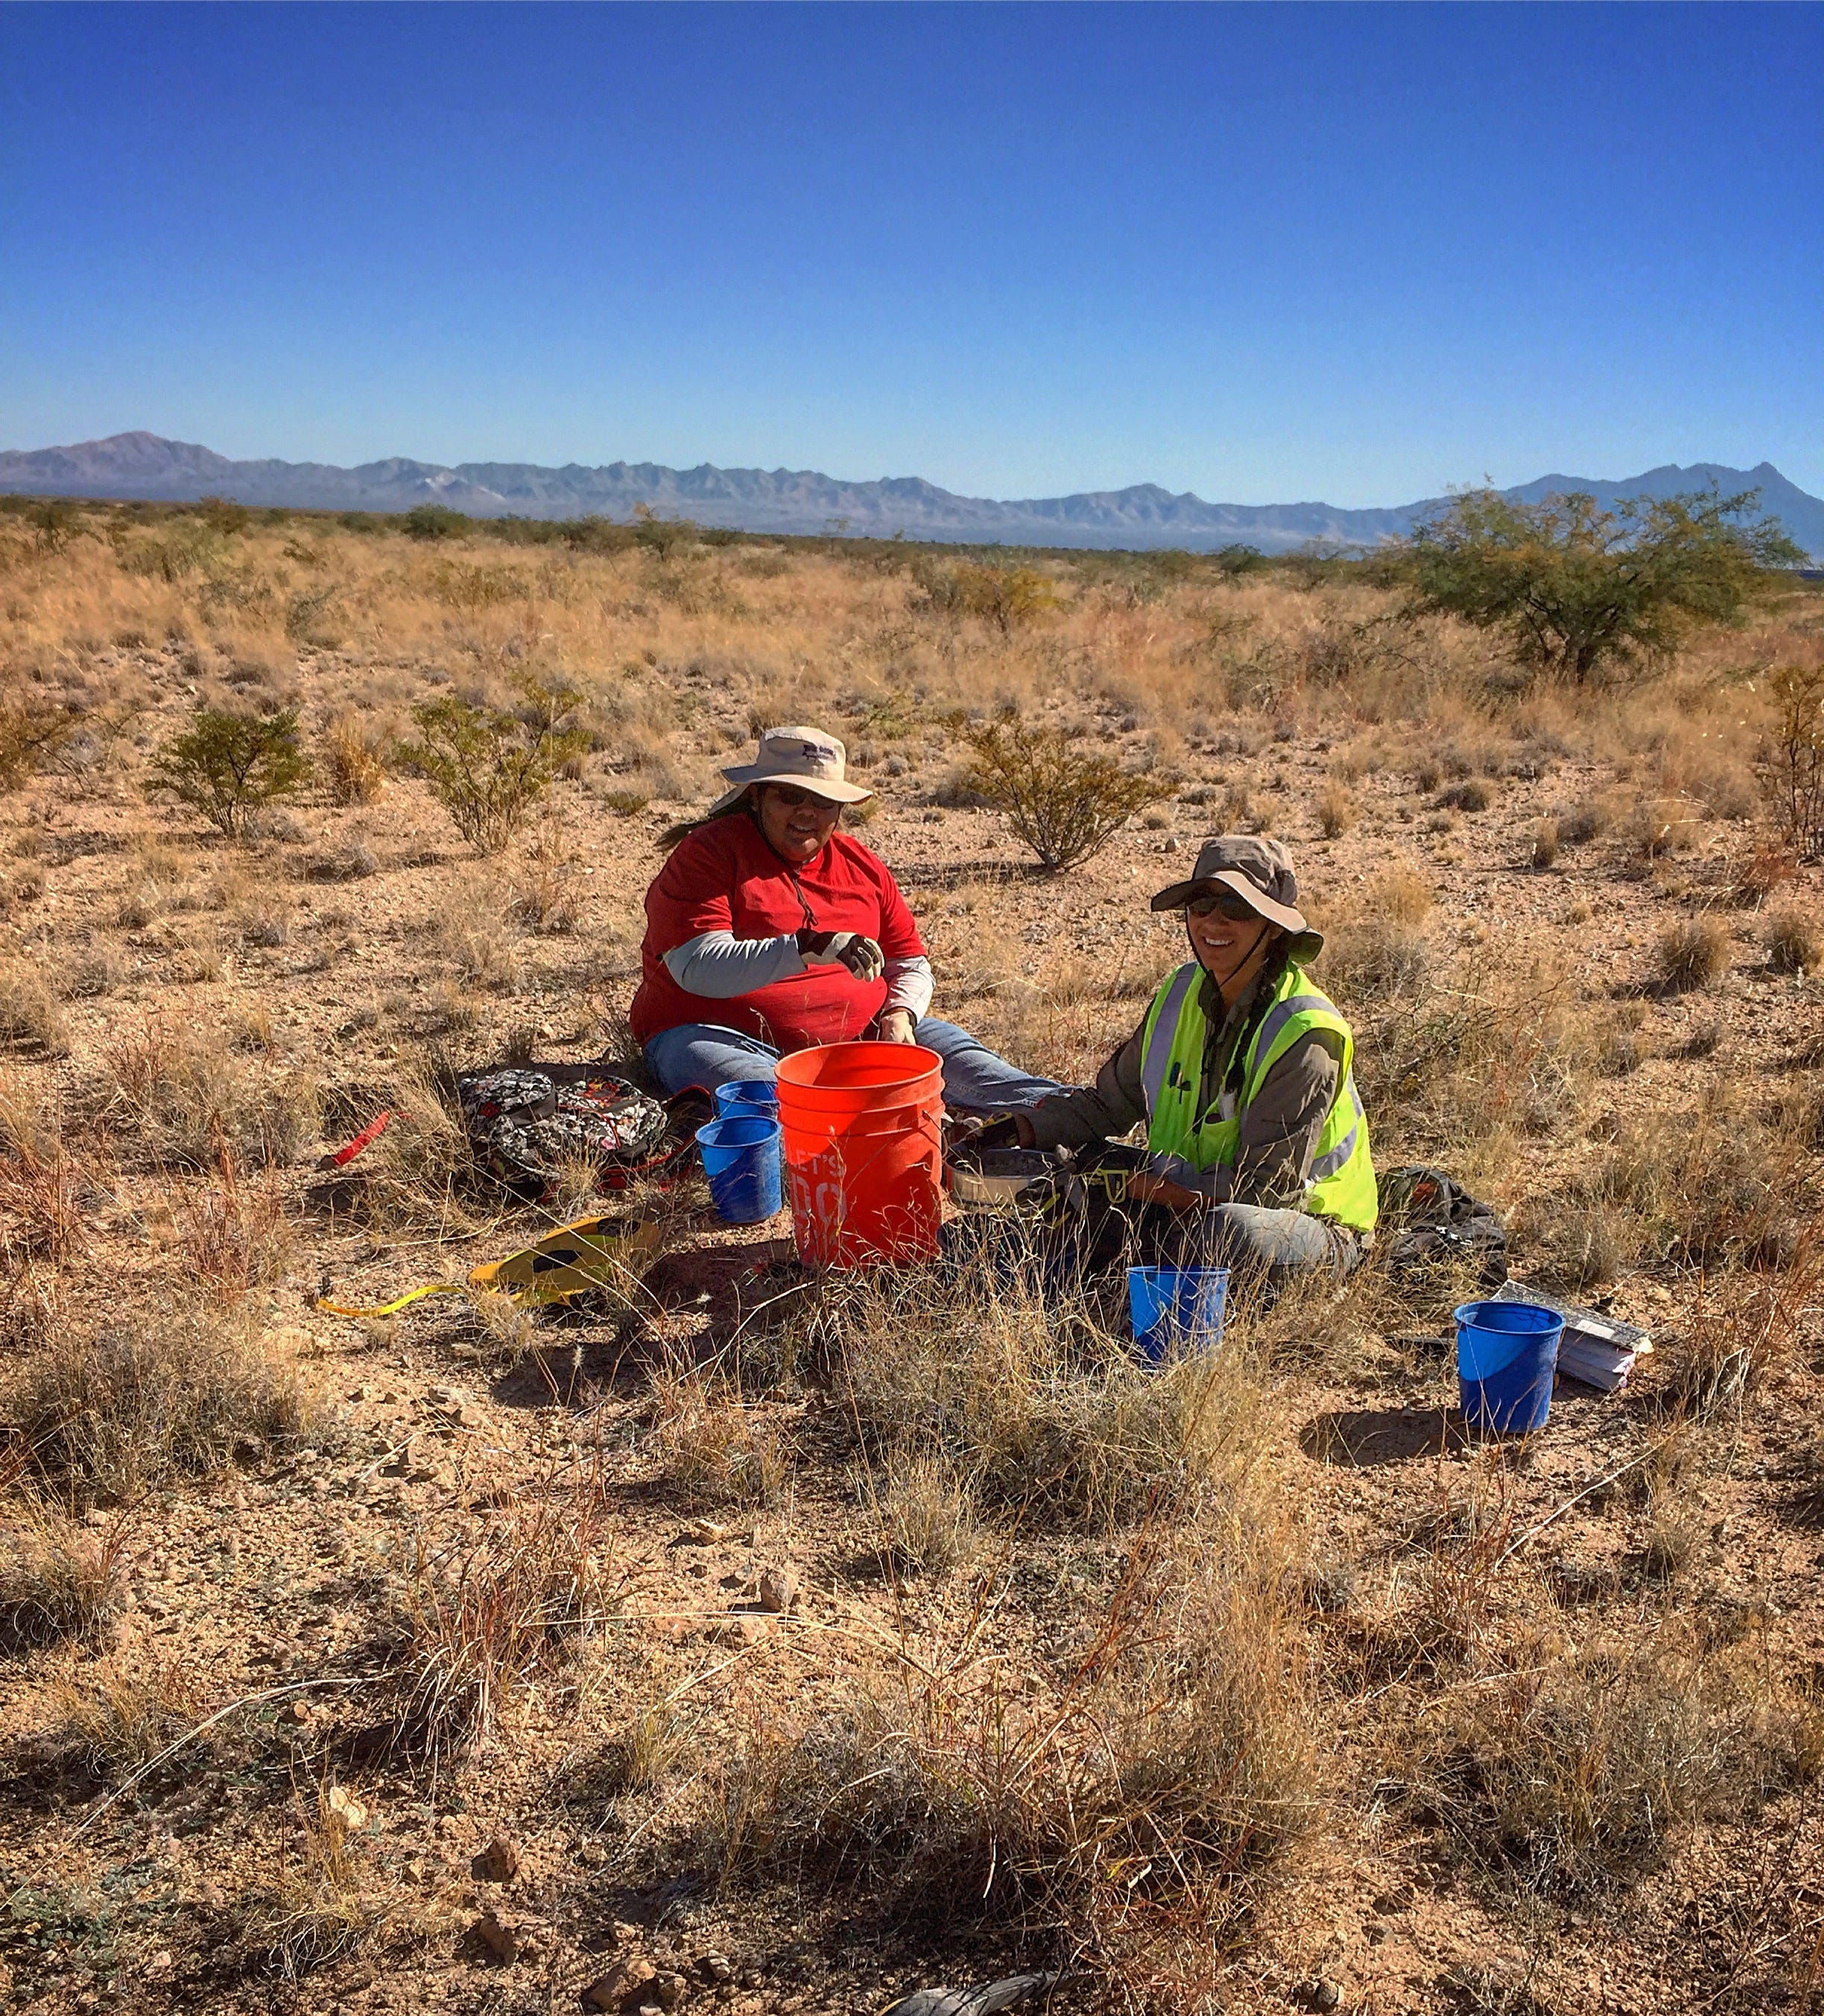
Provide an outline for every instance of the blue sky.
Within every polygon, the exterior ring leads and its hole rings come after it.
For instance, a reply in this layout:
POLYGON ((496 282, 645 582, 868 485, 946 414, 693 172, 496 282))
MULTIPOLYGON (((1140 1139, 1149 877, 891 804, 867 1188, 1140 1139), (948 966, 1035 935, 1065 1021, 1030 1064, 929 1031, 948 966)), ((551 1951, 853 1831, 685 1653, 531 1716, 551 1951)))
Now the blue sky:
POLYGON ((1483 477, 1624 476, 1666 461, 1772 462, 1811 491, 1824 484, 1824 7, 0 7, 0 447, 41 447, 140 427, 240 455, 787 465, 854 477, 917 473, 962 491, 1014 497, 1153 481, 1222 500, 1394 503, 1483 477))

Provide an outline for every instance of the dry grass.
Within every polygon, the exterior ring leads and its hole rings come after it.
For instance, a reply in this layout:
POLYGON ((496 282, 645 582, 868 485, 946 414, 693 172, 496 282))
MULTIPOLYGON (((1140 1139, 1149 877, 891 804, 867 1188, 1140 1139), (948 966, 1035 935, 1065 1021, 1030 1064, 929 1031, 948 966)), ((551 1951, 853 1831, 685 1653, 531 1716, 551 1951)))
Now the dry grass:
POLYGON ((165 1019, 148 1020, 139 1028, 124 1030, 108 1046, 105 1062, 107 1113, 132 1129, 155 1163, 208 1169, 218 1167, 225 1155, 240 1169, 286 1167, 317 1132, 320 1116, 316 1086, 308 1075, 238 1057, 215 1032, 165 1019))
POLYGON ((1683 992, 1717 986, 1728 970, 1731 956, 1731 938, 1725 924, 1713 916, 1701 916, 1666 927, 1654 946, 1652 959, 1653 976, 1658 985, 1670 992, 1683 992))
POLYGON ((779 1430, 766 1409, 745 1403, 739 1388, 693 1366, 654 1380, 657 1443, 665 1474, 689 1504, 706 1507, 776 1506, 786 1491, 790 1468, 779 1430))
POLYGON ((1824 952, 1824 934, 1821 934, 1816 920, 1792 907, 1775 912, 1767 919, 1761 936, 1768 963, 1775 972, 1795 974, 1815 974, 1824 952))
POLYGON ((208 1477, 243 1456, 326 1441, 333 1435, 332 1421, 282 1344, 266 1338, 245 1310, 200 1306, 103 1312, 110 1320, 94 1330, 63 1327, 21 1371, 12 1405, 34 1471, 51 1486, 85 1497, 124 1500, 149 1486, 177 1478, 208 1477))
POLYGON ((1702 1816, 1743 1813, 1768 1790, 1815 1769, 1816 1742, 1804 1705, 1779 1700, 1762 1661, 1747 1647, 1722 1654, 1708 1650, 1675 1620, 1637 1645, 1601 1641, 1491 1674, 1446 1697, 1427 1733, 1426 1793, 1467 1855, 1496 1867, 1532 1890, 1566 1895, 1599 1890, 1664 1860, 1679 1828, 1702 1816))
POLYGON ((117 1654, 88 1663, 55 1679, 49 1687, 50 1732, 56 1749, 105 1777, 143 1766, 202 1719, 206 1712, 193 1682, 177 1667, 160 1660, 117 1654))
POLYGON ((534 1682, 558 1685, 617 1606, 609 1535, 599 1507, 542 1490, 527 1494, 484 1533, 439 1549, 419 1539, 394 1597, 394 1645, 387 1672, 376 1688, 385 1731, 392 1747, 435 1772, 474 1753, 491 1741, 508 1706, 534 1682))
POLYGON ((1060 1938, 1085 1963, 1163 1993, 1234 1937, 1276 1866, 1316 1817, 1315 1767, 1303 1661, 1271 1549, 1257 1533, 1221 1528, 1188 1534, 1176 1547, 1146 1540, 1070 1655, 1037 1665, 995 1655, 972 1638, 934 1647, 798 1730, 756 1729, 711 1780, 699 1838, 728 1870, 755 1863, 824 1885, 864 1889, 926 1925, 981 1917, 1060 1938))
POLYGON ((1140 1368, 1103 1313, 1077 1293, 1039 1291, 1030 1277, 995 1283, 962 1272, 949 1281, 882 1275, 833 1283, 808 1324, 808 1355, 833 1358, 851 1422, 865 1448, 880 1453, 893 1478, 907 1461, 948 1463, 969 1478, 980 1505, 1097 1527, 1140 1516, 1162 1500, 1197 1502, 1206 1492, 1231 1491, 1251 1460, 1256 1400, 1240 1349, 1155 1372, 1140 1368))
POLYGON ((33 962, 16 959, 0 961, 0 1042, 49 1057, 60 1057, 68 1054, 70 1039, 67 1019, 46 976, 33 962))
POLYGON ((335 716, 325 727, 319 741, 318 759, 323 777, 334 802, 344 805, 370 804, 379 797, 385 786, 384 742, 379 732, 354 717, 345 714, 335 716))
POLYGON ((971 1491, 947 1464, 934 1460, 916 1458, 896 1463, 888 1473, 877 1508, 887 1558, 895 1568, 908 1573, 942 1577, 969 1560, 977 1543, 980 1532, 971 1491))
POLYGON ((117 1525, 96 1531, 80 1525, 49 1505, 30 1497, 19 1503, 0 1547, 0 1648, 9 1651, 68 1641, 105 1647, 123 1604, 121 1532, 117 1525))
MULTIPOLYGON (((750 1909, 755 1875, 793 1885, 806 1942, 836 1923, 870 1955, 862 1984, 772 1978, 775 1955, 730 1946, 768 2001, 885 2001, 911 1928, 975 1978, 1055 1953, 1092 1977, 1092 1996, 1135 2010, 1250 2005, 1331 1967, 1309 1935, 1352 1903, 1290 1896, 1251 1940, 1250 1913, 1296 1868, 1322 1792, 1365 1896, 1464 1841, 1477 1913, 1441 1888, 1450 1937, 1473 1937, 1504 1981, 1536 1893, 1587 1897, 1677 1855, 1693 1826, 1752 1819, 1818 1749, 1793 1669, 1813 1618, 1799 1586, 1732 1646, 1724 1600, 1738 1561, 1800 1544, 1785 1435, 1811 1402, 1823 1095, 1810 983, 1768 984, 1767 968, 1693 1003, 1617 958, 1668 916, 1728 915, 1765 947, 1768 968, 1815 972, 1815 871, 1755 803, 1777 718, 1744 670, 1811 655, 1815 603, 1700 641, 1623 701, 1517 682, 1488 640, 1401 610, 1402 589, 1376 569, 1042 556, 1024 607, 955 567, 871 543, 738 545, 520 527, 443 541, 326 520, 84 508, 87 531, 42 552, 0 512, 0 650, 31 691, 143 716, 110 736, 106 761, 20 782, 0 874, 1 994, 19 1003, 0 1083, 0 1334, 11 1368, 9 1623, 23 1713, 111 1773, 194 1724, 208 1705, 167 1670, 62 1648, 103 1647, 122 1579, 114 1527, 74 1524, 70 1507, 121 1496, 179 1621, 147 1606, 221 1701, 266 1683, 257 1643, 367 1613, 380 1676, 270 1730, 212 1794, 221 1841, 262 1858, 234 1922, 243 1958, 290 1983, 302 2007, 347 1998, 345 1964, 423 1967, 433 1994, 455 1892, 437 1873, 463 1829, 510 1823, 526 1841, 535 1936, 685 1869, 721 1873, 731 1942, 773 1922, 750 1909), (1444 1270, 1422 1283, 1366 1270, 1272 1309, 1238 1307, 1218 1358, 1163 1375, 1136 1367, 1115 1291, 1051 1289, 975 1255, 956 1269, 826 1280, 705 1363, 687 1293, 558 1324, 498 1297, 440 1302, 325 1340, 361 1436, 248 1515, 208 1478, 324 1436, 323 1418, 259 1310, 333 1271, 351 1301, 522 1244, 539 1226, 491 1190, 470 1187, 439 1030, 464 1064, 622 1028, 652 842, 764 724, 809 718, 847 740, 858 775, 880 787, 871 843, 905 879, 940 975, 939 1010, 1033 1068, 1095 1071, 1182 938, 1146 916, 1209 829, 1278 830, 1329 936, 1320 975, 1355 1024, 1358 1074, 1383 1165, 1437 1161, 1506 1211, 1522 1278, 1613 1290, 1660 1348, 1623 1400, 1558 1407, 1535 1452, 1448 1446, 1367 1472, 1306 1459, 1313 1409, 1412 1426, 1446 1404, 1449 1366, 1427 1343, 1468 1286, 1444 1270), (448 819, 379 754, 412 709, 443 694, 542 727, 574 688, 588 743, 565 751, 549 810, 494 866, 455 859, 448 819), (1145 808, 1081 876, 1027 881, 1015 848, 956 776, 957 708, 1103 753, 1178 801, 1145 808), (294 814, 228 851, 145 831, 145 760, 191 705, 298 705, 317 772, 294 814), (757 1560, 791 1557, 808 1596, 788 1624, 737 1643, 718 1614, 757 1560), (1527 1544, 1524 1532, 1581 1481, 1654 1446, 1621 1487, 1527 1544), (500 1379, 484 1427, 431 1402, 459 1359, 500 1379), (294 1166, 390 1111, 389 1129, 347 1170, 312 1180, 294 1166), (366 1828, 333 1802, 326 1757, 365 1758, 366 1828), (245 1554, 203 1566, 197 1528, 219 1520, 245 1554), (617 1616, 608 1522, 628 1534, 628 1615, 617 1616), (1558 1570, 1589 1553, 1589 1593, 1552 1609, 1558 1570), (599 1493, 554 1485, 591 1454, 599 1493)), ((1682 1993, 1687 1924, 1711 1925, 1742 1838, 1719 1834, 1628 1913, 1552 1922, 1565 1969, 1600 1943, 1619 1993, 1682 1993)), ((1366 2003, 1452 1998, 1397 1913, 1344 1992, 1366 2003)), ((171 1993, 215 1993, 196 1917, 159 1924, 171 1993)), ((550 1201, 568 1216, 590 1198, 580 1168, 550 1201)))

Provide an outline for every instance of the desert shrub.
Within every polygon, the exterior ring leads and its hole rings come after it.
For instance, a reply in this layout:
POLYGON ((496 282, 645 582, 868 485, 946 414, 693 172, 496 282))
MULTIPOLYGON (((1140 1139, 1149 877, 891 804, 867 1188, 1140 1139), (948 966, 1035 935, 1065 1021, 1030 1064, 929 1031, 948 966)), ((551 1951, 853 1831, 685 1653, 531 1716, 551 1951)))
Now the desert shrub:
POLYGON ((261 1334, 245 1312, 196 1307, 114 1315, 114 1319, 89 1335, 68 1324, 59 1328, 21 1374, 13 1403, 34 1471, 53 1488, 85 1498, 124 1499, 174 1478, 205 1477, 226 1468, 238 1456, 324 1441, 331 1434, 331 1423, 287 1352, 261 1334))
POLYGON ((470 529, 471 522, 466 516, 444 506, 428 503, 418 506, 402 516, 401 527, 413 539, 429 542, 459 537, 470 529))
POLYGON ((48 763, 68 748, 84 728, 85 718, 82 709, 25 689, 8 692, 0 697, 0 793, 15 790, 42 763, 48 763))
POLYGON ((990 622, 1003 634, 1052 612, 1059 604, 1055 585, 1048 576, 1033 567, 1003 568, 966 562, 942 565, 921 556, 913 565, 913 576, 920 592, 920 607, 961 616, 973 616, 990 622))
POLYGON ((452 694, 418 704, 411 711, 418 735, 394 748, 394 760, 424 779, 462 835, 480 854, 498 853, 509 844, 568 758, 587 749, 587 737, 577 731, 531 728, 515 713, 469 704, 452 694))
POLYGON ((1669 992, 1683 992, 1716 985, 1728 970, 1732 943, 1726 927, 1714 916, 1700 916, 1668 926, 1657 941, 1653 954, 1653 974, 1657 984, 1669 992))
POLYGON ((1815 919, 1793 907, 1774 913, 1767 920, 1762 934, 1769 964, 1778 972, 1791 974, 1817 972, 1820 959, 1824 956, 1824 939, 1815 919))
POLYGON ((1622 501, 1605 511, 1587 494, 1554 497, 1531 506, 1487 490, 1462 495, 1413 529, 1412 576, 1415 608, 1449 613, 1508 635, 1523 664, 1585 683, 1606 673, 1660 661, 1690 631, 1705 624, 1733 622, 1770 588, 1768 569, 1793 563, 1799 553, 1774 521, 1739 522, 1758 501, 1755 491, 1725 497, 1714 492, 1622 501))
POLYGON ((1469 777, 1447 787, 1439 794, 1438 805, 1443 808, 1474 813, 1487 811, 1492 802, 1492 791, 1487 780, 1479 777, 1469 777))
POLYGON ((1769 779, 1776 809, 1788 837, 1809 858, 1824 854, 1824 666, 1804 668, 1792 666, 1777 668, 1768 681, 1774 706, 1773 758, 1769 779))
POLYGON ((369 803, 380 795, 384 786, 384 765, 380 740, 352 716, 344 714, 335 716, 325 728, 319 743, 322 771, 333 800, 344 805, 369 803))
POLYGON ((33 527, 34 547, 41 553, 52 555, 63 552, 81 523, 80 514, 74 502, 62 498, 34 501, 25 507, 25 520, 33 527))
POLYGON ((310 763, 300 746, 298 715, 294 708, 262 718, 236 715, 202 707, 193 716, 191 727, 165 743, 153 759, 149 788, 192 808, 231 837, 243 833, 252 812, 296 790, 309 776, 310 763))
POLYGON ((1003 813, 1016 837, 1033 851, 1046 872, 1054 873, 1082 863, 1098 853, 1133 815, 1175 794, 1177 780, 1162 774, 1127 771, 1112 757, 1077 751, 1060 730, 1028 726, 1005 717, 985 725, 959 722, 959 733, 973 754, 970 779, 987 801, 1003 813))
POLYGON ((663 564, 670 560, 675 553, 696 543, 700 530, 693 520, 678 517, 667 517, 660 514, 642 501, 635 502, 633 513, 632 538, 636 547, 663 564))
POLYGON ((1557 821, 1548 818, 1539 820, 1535 826, 1531 859, 1532 866, 1538 869, 1550 869, 1557 862, 1560 849, 1560 833, 1557 821))

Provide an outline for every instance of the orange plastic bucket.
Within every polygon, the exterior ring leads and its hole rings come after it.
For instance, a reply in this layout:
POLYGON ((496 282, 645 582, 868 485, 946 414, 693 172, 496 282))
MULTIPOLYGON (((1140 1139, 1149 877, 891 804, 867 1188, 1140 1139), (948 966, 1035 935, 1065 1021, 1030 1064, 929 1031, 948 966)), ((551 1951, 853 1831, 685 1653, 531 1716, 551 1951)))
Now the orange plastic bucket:
POLYGON ((862 1041, 803 1050, 782 1059, 776 1074, 786 1183, 800 1255, 814 1265, 853 1266, 876 1261, 905 1262, 934 1257, 941 1216, 942 1064, 937 1054, 915 1046, 862 1041))

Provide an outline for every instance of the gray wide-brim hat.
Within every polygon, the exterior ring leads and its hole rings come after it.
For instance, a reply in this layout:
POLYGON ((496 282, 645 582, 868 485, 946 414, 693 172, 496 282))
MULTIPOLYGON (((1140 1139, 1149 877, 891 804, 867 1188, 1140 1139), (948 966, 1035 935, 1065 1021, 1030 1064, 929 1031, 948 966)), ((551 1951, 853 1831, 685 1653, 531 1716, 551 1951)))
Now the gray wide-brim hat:
POLYGON ((1208 839, 1200 848, 1192 877, 1159 891, 1150 902, 1154 912, 1184 909, 1190 901, 1221 886, 1240 896, 1256 913, 1286 932, 1292 940, 1289 956, 1301 963, 1315 957, 1324 943, 1322 934, 1311 928, 1298 906, 1297 884, 1289 851, 1282 842, 1261 836, 1225 835, 1208 839))
POLYGON ((772 783, 793 784, 834 804, 855 805, 876 794, 871 790, 846 781, 846 750, 841 740, 811 726, 786 726, 765 729, 760 736, 757 760, 752 764, 725 768, 721 773, 733 787, 715 802, 706 816, 712 816, 733 806, 750 785, 772 783))

